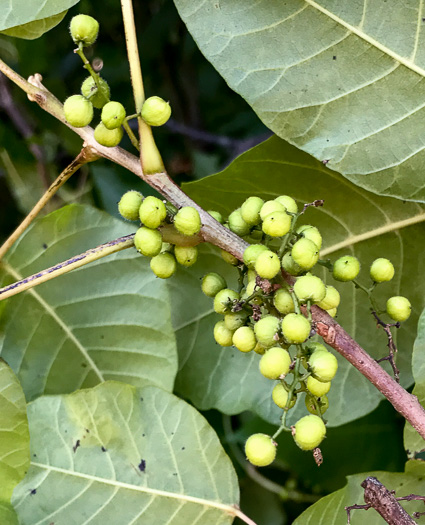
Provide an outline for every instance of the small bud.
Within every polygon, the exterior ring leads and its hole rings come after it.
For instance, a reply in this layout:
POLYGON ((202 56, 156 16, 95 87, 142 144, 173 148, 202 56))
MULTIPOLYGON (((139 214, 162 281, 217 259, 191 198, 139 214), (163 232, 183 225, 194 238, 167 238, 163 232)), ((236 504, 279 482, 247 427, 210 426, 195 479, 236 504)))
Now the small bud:
POLYGON ((145 101, 142 107, 141 114, 142 119, 150 126, 161 126, 167 122, 171 115, 171 108, 168 102, 157 96, 153 96, 145 100, 145 101))

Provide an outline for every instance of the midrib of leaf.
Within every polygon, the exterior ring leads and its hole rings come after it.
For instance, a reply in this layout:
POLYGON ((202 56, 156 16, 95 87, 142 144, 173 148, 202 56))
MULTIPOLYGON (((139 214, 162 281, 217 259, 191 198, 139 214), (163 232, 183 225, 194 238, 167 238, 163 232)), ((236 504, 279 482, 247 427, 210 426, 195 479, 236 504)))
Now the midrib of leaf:
POLYGON ((55 467, 36 462, 31 462, 32 466, 51 472, 55 472, 93 482, 104 484, 123 489, 149 494, 155 496, 174 499, 185 502, 198 504, 199 505, 219 509, 233 516, 239 515, 238 508, 232 505, 225 504, 205 499, 195 497, 183 494, 179 494, 152 488, 133 485, 115 480, 109 480, 95 476, 67 470, 59 467, 55 467))
MULTIPOLYGON (((383 52, 406 67, 417 73, 423 77, 425 77, 425 70, 417 65, 410 59, 403 57, 396 53, 362 31, 361 28, 354 26, 346 22, 313 0, 305 0, 305 2, 333 20, 337 23, 344 27, 357 36, 383 52)), ((413 56, 414 57, 416 53, 418 38, 418 34, 416 34, 415 45, 413 56)), ((419 14, 420 16, 420 9, 419 14)))
MULTIPOLYGON (((67 336, 76 346, 87 361, 101 382, 105 381, 103 375, 95 363, 86 350, 65 323, 58 315, 52 307, 33 289, 27 290, 45 310, 58 324, 64 331, 67 336)), ((5 262, 2 262, 2 266, 6 272, 13 276, 17 280, 23 279, 23 276, 18 273, 15 269, 5 262)))
POLYGON ((360 242, 383 235, 387 233, 401 229, 425 221, 425 213, 422 213, 411 218, 387 224, 386 225, 361 234, 351 236, 346 239, 345 240, 330 246, 320 252, 320 256, 325 256, 335 252, 343 248, 354 245, 360 242))

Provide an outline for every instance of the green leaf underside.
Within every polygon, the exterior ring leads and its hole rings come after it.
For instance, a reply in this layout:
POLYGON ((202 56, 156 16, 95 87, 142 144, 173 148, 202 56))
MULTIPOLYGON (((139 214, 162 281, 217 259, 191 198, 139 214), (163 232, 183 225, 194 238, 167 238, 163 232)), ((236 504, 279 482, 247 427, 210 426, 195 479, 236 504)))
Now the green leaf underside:
POLYGON ((202 52, 235 91, 245 98, 264 123, 278 135, 322 161, 327 160, 329 166, 359 185, 374 192, 412 200, 425 200, 425 186, 422 175, 425 162, 425 137, 422 124, 425 110, 425 50, 424 9, 422 0, 372 2, 345 0, 290 0, 283 2, 268 0, 174 0, 179 12, 202 52))
POLYGON ((141 390, 115 382, 108 382, 91 389, 64 396, 51 396, 40 398, 28 406, 29 421, 31 433, 31 453, 32 465, 27 476, 14 492, 13 503, 22 525, 34 525, 41 522, 72 525, 79 525, 86 521, 94 525, 108 523, 156 525, 227 524, 232 522, 231 514, 238 501, 238 488, 236 474, 215 433, 202 416, 192 406, 157 387, 147 387, 141 390))
POLYGON ((31 40, 38 38, 60 23, 66 15, 67 11, 66 10, 58 14, 44 19, 38 20, 21 25, 2 31, 1 33, 8 36, 31 40))
MULTIPOLYGON (((420 281, 411 276, 421 275, 425 269, 422 254, 422 244, 417 241, 425 235, 425 210, 419 204, 402 202, 396 199, 376 196, 355 186, 308 155, 299 151, 282 140, 274 137, 241 156, 222 172, 195 183, 185 185, 185 191, 206 209, 215 209, 225 214, 237 207, 251 194, 270 199, 282 194, 289 194, 295 198, 299 206, 317 199, 325 199, 325 207, 306 211, 300 223, 315 224, 323 234, 324 242, 321 257, 335 259, 345 254, 357 255, 362 263, 360 281, 369 286, 368 268, 376 257, 387 257, 395 264, 396 274, 393 280, 378 287, 376 295, 379 304, 384 308, 386 299, 393 295, 406 295, 413 305, 412 317, 394 334, 399 350, 397 361, 404 386, 410 385, 412 381, 410 360, 418 315, 424 304, 424 289, 420 281)), ((205 299, 205 303, 199 303, 197 318, 192 320, 189 315, 184 326, 186 333, 184 341, 179 340, 180 368, 176 384, 179 391, 190 398, 197 406, 204 409, 214 407, 226 413, 233 413, 250 408, 266 420, 277 422, 278 413, 269 396, 275 383, 263 379, 257 370, 259 355, 243 354, 233 349, 220 349, 213 340, 211 323, 207 316, 219 320, 221 316, 212 313, 212 300, 205 299)), ((337 426, 367 414, 377 406, 381 397, 377 390, 345 360, 338 356, 339 370, 333 382, 329 396, 330 407, 327 413, 329 424, 337 426), (363 392, 362 396, 351 396, 352 391, 363 392)), ((319 268, 315 272, 343 293, 337 319, 343 327, 375 358, 383 357, 387 350, 387 338, 377 327, 369 311, 369 304, 365 295, 350 283, 336 283, 326 271, 319 268)), ((215 261, 210 257, 198 265, 200 272, 214 271, 215 261)), ((301 401, 293 416, 295 421, 305 410, 301 401)), ((199 288, 200 282, 192 271, 192 286, 199 288)), ((191 293, 189 284, 184 287, 187 294, 191 293)), ((384 362, 384 369, 390 370, 384 362)))
MULTIPOLYGON (((390 490, 395 490, 395 497, 402 497, 411 494, 423 495, 425 491, 425 472, 422 467, 415 470, 407 462, 406 473, 370 472, 347 477, 348 483, 344 488, 324 497, 310 507, 294 521, 292 525, 339 525, 348 522, 345 507, 357 504, 364 504, 364 490, 360 484, 369 476, 375 477, 390 490)), ((374 509, 364 510, 359 509, 351 511, 351 525, 385 525, 385 521, 374 509)), ((423 511, 423 501, 400 501, 402 507, 410 514, 423 511)))
MULTIPOLYGON (((142 257, 133 249, 128 249, 104 258, 9 299, 0 321, 0 353, 19 377, 28 401, 42 394, 67 393, 83 387, 89 387, 108 379, 118 380, 139 386, 152 384, 168 390, 172 389, 177 366, 176 344, 171 324, 168 295, 164 284, 150 272, 148 260, 142 257)), ((7 254, 4 268, 0 272, 0 280, 5 284, 54 265, 88 249, 136 230, 136 226, 128 225, 90 207, 70 205, 34 223, 7 254)))
MULTIPOLYGON (((1 482, 0 501, 0 519, 3 513, 7 515, 10 511, 8 507, 14 488, 24 477, 29 465, 29 434, 26 410, 26 403, 23 391, 16 377, 8 365, 0 358, 0 478, 1 482)), ((4 520, 0 523, 9 523, 4 520)))
MULTIPOLYGON (((78 3, 80 0, 55 0, 33 1, 29 2, 26 0, 8 0, 0 2, 0 31, 3 31, 37 21, 49 24, 51 22, 44 22, 44 20, 62 14, 62 18, 67 10, 78 3)), ((35 24, 33 27, 37 27, 35 24)))

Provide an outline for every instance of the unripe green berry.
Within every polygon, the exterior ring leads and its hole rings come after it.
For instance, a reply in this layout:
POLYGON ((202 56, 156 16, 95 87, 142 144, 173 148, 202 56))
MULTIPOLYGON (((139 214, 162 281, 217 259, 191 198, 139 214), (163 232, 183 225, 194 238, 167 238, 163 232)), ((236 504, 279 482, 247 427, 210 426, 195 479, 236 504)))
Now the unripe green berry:
POLYGON ((153 257, 159 254, 161 250, 162 246, 162 235, 158 230, 154 230, 146 227, 142 227, 137 230, 134 239, 134 243, 137 250, 141 253, 146 256, 153 257))
POLYGON ((233 335, 233 344, 236 348, 242 352, 247 353, 253 350, 257 343, 255 336, 254 331, 251 327, 246 326, 242 326, 235 331, 233 335))
POLYGON ((386 310, 388 314, 393 320, 397 322, 401 322, 407 320, 411 313, 411 305, 410 301, 406 298, 402 296, 393 296, 387 300, 386 306, 386 310))
POLYGON ((266 353, 266 348, 263 346, 258 342, 257 343, 254 349, 254 352, 260 355, 264 355, 265 351, 266 353))
POLYGON ((287 195, 278 196, 275 200, 284 206, 288 212, 295 213, 299 212, 298 211, 298 207, 295 200, 291 197, 287 195))
POLYGON ((196 263, 198 254, 198 248, 195 246, 175 246, 174 254, 178 263, 185 267, 189 267, 196 263))
POLYGON ((339 306, 340 302, 340 295, 337 289, 332 286, 328 285, 326 287, 326 294, 324 298, 316 304, 322 309, 327 310, 335 309, 339 306))
POLYGON ((142 107, 141 116, 146 123, 151 126, 160 126, 166 123, 169 119, 171 115, 171 108, 169 103, 165 101, 161 98, 157 96, 153 96, 146 99, 142 107))
POLYGON ((248 316, 247 312, 242 310, 238 312, 232 312, 225 314, 224 319, 225 324, 228 329, 234 331, 241 327, 245 325, 248 316))
POLYGON ((340 281, 345 282, 350 281, 354 279, 358 276, 360 269, 360 262, 356 257, 352 256, 344 256, 335 261, 333 268, 333 275, 334 279, 340 281))
POLYGON ((323 382, 319 381, 310 375, 307 379, 307 388, 311 394, 317 397, 320 397, 328 393, 331 387, 331 382, 323 382))
POLYGON ((268 279, 272 279, 280 272, 281 268, 279 257, 278 258, 277 254, 269 250, 266 250, 259 254, 256 260, 255 265, 255 270, 260 277, 268 279))
POLYGON ((281 313, 285 315, 291 313, 295 311, 294 306, 293 300, 289 292, 284 288, 279 288, 275 293, 273 299, 273 303, 277 310, 281 313))
POLYGON ((390 281, 393 277, 395 272, 393 264, 387 259, 383 258, 377 258, 372 264, 370 270, 370 275, 373 281, 377 283, 385 282, 390 281))
POLYGON ((311 324, 303 315, 294 313, 290 313, 283 318, 281 327, 284 338, 290 343, 294 344, 303 342, 309 337, 311 329, 311 324))
MULTIPOLYGON (((243 293, 242 298, 246 301, 253 293, 258 291, 260 290, 256 284, 256 281, 253 280, 249 282, 248 283, 243 293)), ((251 299, 250 298, 250 302, 255 304, 260 305, 264 302, 261 296, 258 296, 251 299)))
POLYGON ((315 243, 310 240, 306 238, 300 238, 293 246, 291 252, 291 256, 295 263, 299 265, 302 269, 307 270, 311 269, 317 262, 319 257, 319 250, 315 243))
POLYGON ((301 303, 305 303, 309 300, 316 303, 320 301, 325 298, 326 292, 326 288, 324 283, 319 277, 311 275, 304 275, 306 276, 299 277, 296 281, 293 288, 296 295, 301 303))
POLYGON ((229 229, 238 235, 241 236, 247 235, 250 231, 250 226, 244 221, 242 217, 240 208, 235 210, 230 214, 228 218, 229 229))
POLYGON ((208 210, 208 213, 216 220, 221 224, 223 224, 224 221, 223 220, 222 214, 216 211, 212 210, 208 210))
POLYGON ((220 254, 223 260, 227 263, 233 266, 237 266, 239 264, 239 260, 234 256, 230 253, 224 250, 220 250, 220 254))
POLYGON ((101 115, 101 119, 106 128, 110 130, 120 127, 124 121, 126 116, 126 112, 124 106, 120 102, 114 101, 110 101, 103 106, 101 115))
POLYGON ((190 206, 186 206, 179 209, 177 213, 174 217, 174 225, 179 232, 185 235, 189 236, 197 234, 201 228, 201 220, 198 211, 194 208, 190 206))
POLYGON ((251 196, 245 200, 241 207, 241 215, 243 219, 248 225, 252 226, 257 225, 261 222, 260 211, 264 203, 263 199, 255 196, 251 196))
POLYGON ((232 346, 233 342, 232 343, 233 332, 226 327, 224 321, 220 321, 215 324, 213 334, 214 332, 214 338, 218 344, 223 347, 227 347, 232 346))
POLYGON ((232 306, 233 302, 239 299, 239 294, 233 290, 225 288, 220 291, 215 295, 214 300, 214 308, 215 312, 221 314, 225 314, 231 311, 232 306))
POLYGON ((159 278, 166 279, 172 276, 176 271, 177 266, 176 261, 174 257, 171 253, 166 252, 160 253, 152 258, 150 262, 150 267, 154 274, 159 278))
POLYGON ((226 280, 219 274, 214 272, 212 272, 205 275, 202 280, 201 288, 203 293, 209 297, 215 297, 218 292, 223 289, 227 286, 226 280))
POLYGON ((243 257, 243 261, 248 268, 254 268, 256 260, 261 253, 266 251, 269 249, 265 245, 261 244, 252 244, 247 247, 244 251, 243 257))
POLYGON ((322 382, 328 382, 332 380, 337 372, 338 364, 336 357, 331 353, 326 350, 325 351, 321 350, 317 351, 317 349, 310 357, 308 361, 309 368, 314 378, 322 382))
POLYGON ((311 225, 302 225, 297 229, 297 233, 302 235, 302 237, 306 238, 312 241, 317 246, 319 250, 322 246, 322 237, 318 229, 315 227, 311 225))
POLYGON ((95 81, 91 75, 84 80, 81 87, 81 91, 82 95, 86 98, 92 103, 94 107, 100 109, 109 101, 110 95, 110 89, 108 84, 103 78, 99 77, 99 89, 97 86, 95 81))
POLYGON ((296 263, 295 262, 292 257, 291 252, 287 252, 282 258, 281 265, 282 263, 282 268, 289 274, 294 276, 298 275, 304 271, 303 268, 296 263))
POLYGON ((93 115, 93 107, 92 103, 80 95, 72 95, 65 100, 63 108, 66 120, 70 124, 75 127, 83 127, 88 125, 92 121, 93 115))
POLYGON ((256 281, 257 274, 254 269, 249 269, 247 273, 247 276, 248 282, 255 281, 256 281))
POLYGON ((265 347, 269 347, 275 344, 277 340, 275 337, 279 329, 279 319, 271 315, 266 315, 259 320, 255 323, 254 328, 255 335, 260 344, 265 347))
POLYGON ((289 232, 291 225, 291 217, 285 212, 280 211, 276 211, 267 215, 264 219, 262 225, 262 229, 264 233, 272 237, 280 237, 285 235, 289 232))
MULTIPOLYGON (((285 409, 288 401, 289 394, 282 384, 283 383, 278 383, 273 389, 272 394, 272 398, 275 404, 280 408, 285 409)), ((292 408, 295 404, 296 400, 296 395, 293 395, 290 403, 288 409, 292 408)))
POLYGON ((107 129, 101 121, 96 127, 94 131, 94 137, 97 142, 101 145, 107 147, 113 147, 117 146, 120 142, 123 136, 123 132, 122 128, 118 128, 111 130, 107 129))
POLYGON ((84 14, 80 14, 75 16, 71 19, 70 28, 71 37, 76 44, 82 43, 85 46, 89 46, 93 44, 96 40, 98 34, 99 28, 99 23, 92 17, 84 14))
POLYGON ((285 212, 286 214, 286 208, 282 204, 275 200, 269 200, 264 203, 260 211, 260 217, 263 221, 268 214, 278 211, 285 212))
POLYGON ((326 395, 316 398, 316 396, 312 396, 307 394, 305 397, 305 404, 308 411, 312 414, 318 415, 318 412, 323 415, 329 407, 329 401, 326 395), (319 412, 316 408, 315 400, 319 407, 319 412))
POLYGON ((256 466, 262 467, 270 465, 274 460, 276 456, 276 444, 269 435, 258 433, 249 437, 245 444, 245 453, 247 458, 250 463, 256 466))
POLYGON ((291 363, 291 357, 288 351, 278 346, 276 346, 268 349, 264 355, 260 358, 259 367, 260 371, 263 376, 269 379, 276 379, 287 374, 289 372, 291 363))
POLYGON ((326 429, 325 425, 320 417, 315 415, 310 415, 302 417, 295 425, 295 432, 294 439, 299 448, 303 450, 312 450, 320 445, 326 434, 326 429))
POLYGON ((328 351, 326 347, 321 343, 314 341, 309 341, 306 346, 311 356, 314 352, 318 351, 322 351, 326 352, 328 351))
POLYGON ((131 190, 123 194, 118 204, 118 209, 120 214, 123 218, 132 221, 136 221, 139 217, 139 209, 141 204, 143 200, 143 195, 137 191, 131 190))
POLYGON ((167 212, 164 202, 156 197, 152 196, 147 196, 143 201, 140 207, 139 212, 139 216, 142 223, 146 226, 150 228, 155 229, 159 227, 166 218, 167 212))
POLYGON ((337 308, 333 308, 328 310, 327 309, 327 313, 333 318, 336 317, 337 312, 337 308))

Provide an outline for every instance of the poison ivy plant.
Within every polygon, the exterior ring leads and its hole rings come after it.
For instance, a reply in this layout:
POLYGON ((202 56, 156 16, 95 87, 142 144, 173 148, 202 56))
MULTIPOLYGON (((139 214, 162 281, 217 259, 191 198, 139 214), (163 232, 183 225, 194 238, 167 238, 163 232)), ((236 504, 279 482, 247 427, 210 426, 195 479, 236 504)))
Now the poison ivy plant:
MULTIPOLYGON (((147 261, 134 250, 126 250, 32 289, 26 293, 9 299, 0 321, 0 353, 19 377, 28 401, 42 394, 67 393, 82 387, 93 386, 107 379, 115 379, 139 386, 152 384, 171 391, 177 366, 175 339, 171 324, 167 290, 164 283, 156 279, 150 270, 147 261)), ((49 215, 31 226, 9 252, 3 261, 0 278, 3 283, 20 279, 54 265, 87 249, 134 231, 135 228, 90 207, 71 205, 49 215)))
POLYGON ((289 0, 281 3, 271 0, 174 0, 179 12, 202 52, 235 91, 244 97, 265 124, 281 137, 314 156, 358 185, 376 193, 421 201, 425 200, 425 186, 422 175, 425 158, 425 145, 423 132, 425 59, 424 44, 425 32, 422 5, 420 0, 374 2, 345 0, 289 0))
MULTIPOLYGON (((412 383, 410 360, 418 316, 424 304, 424 284, 410 276, 421 275, 425 268, 417 240, 425 234, 425 209, 417 203, 404 203, 391 197, 379 197, 357 187, 319 162, 275 136, 241 156, 222 172, 185 186, 185 191, 206 209, 216 209, 225 214, 237 207, 251 194, 270 199, 282 194, 290 193, 300 205, 324 198, 324 208, 306 210, 302 222, 315 224, 323 234, 324 242, 321 257, 334 259, 346 253, 356 255, 363 264, 359 281, 370 283, 368 272, 369 264, 377 257, 389 257, 396 267, 396 275, 393 281, 379 286, 376 296, 379 304, 384 308, 386 298, 392 295, 406 295, 414 306, 412 317, 395 335, 399 350, 397 363, 401 371, 402 382, 406 387, 412 383)), ((270 398, 271 382, 263 379, 258 371, 259 355, 243 354, 234 349, 218 347, 213 340, 211 323, 219 317, 213 313, 212 301, 205 298, 191 307, 188 296, 199 290, 199 275, 216 268, 216 259, 208 253, 198 267, 200 273, 189 272, 184 288, 185 299, 174 299, 189 304, 186 315, 182 308, 174 307, 178 320, 175 324, 179 341, 180 367, 176 387, 181 394, 188 397, 201 409, 214 407, 226 413, 236 413, 250 408, 268 421, 276 422, 278 413, 270 398)), ((330 405, 327 413, 329 424, 337 426, 362 416, 373 410, 382 398, 375 388, 344 359, 339 358, 339 368, 329 395, 330 405), (351 396, 352 391, 362 392, 363 396, 351 396)), ((348 332, 376 359, 385 355, 387 341, 384 333, 378 331, 370 312, 366 296, 349 283, 336 283, 324 269, 320 276, 340 290, 342 297, 337 319, 348 332)), ((295 409, 293 416, 296 420, 300 413, 295 409)))
POLYGON ((145 523, 184 525, 199 523, 230 524, 239 498, 236 474, 214 431, 195 409, 180 399, 156 387, 147 387, 141 390, 129 385, 109 381, 94 388, 63 396, 47 396, 40 398, 27 407, 31 437, 31 466, 27 476, 14 492, 13 502, 22 525, 28 525, 47 520, 57 523, 78 524, 89 521, 94 525, 113 523, 133 525, 145 523))

